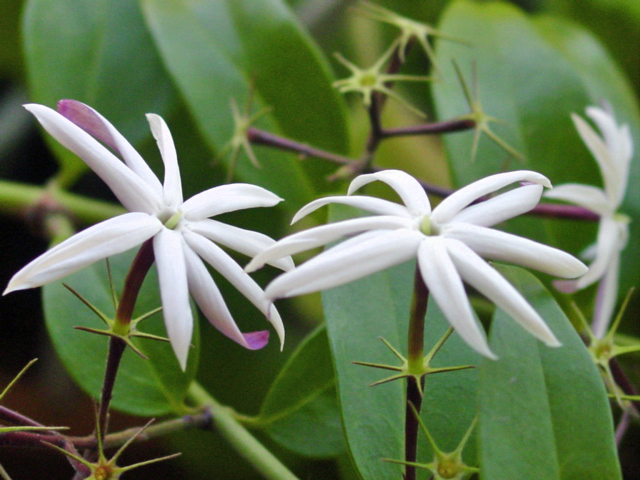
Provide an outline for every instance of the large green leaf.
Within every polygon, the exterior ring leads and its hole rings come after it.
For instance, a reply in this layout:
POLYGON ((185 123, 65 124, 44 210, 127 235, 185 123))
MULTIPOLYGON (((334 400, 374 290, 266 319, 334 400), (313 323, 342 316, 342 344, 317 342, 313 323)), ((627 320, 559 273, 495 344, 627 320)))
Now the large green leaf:
MULTIPOLYGON (((199 346, 199 335, 196 321, 186 373, 182 371, 172 350, 168 343, 143 339, 133 340, 149 360, 144 360, 129 349, 125 351, 118 374, 113 395, 112 407, 128 413, 145 416, 154 416, 184 412, 183 402, 187 389, 197 370, 199 346)), ((108 341, 107 337, 74 330, 74 326, 104 328, 102 321, 65 288, 60 281, 43 287, 43 299, 46 323, 55 348, 63 363, 78 385, 95 398, 99 398, 104 374, 108 341)), ((62 281, 72 287, 108 316, 113 316, 114 310, 104 261, 99 262, 66 278, 62 281)), ((135 317, 161 305, 155 268, 152 268, 144 282, 136 305, 135 317)), ((115 285, 120 288, 133 257, 131 252, 110 259, 115 285)), ((143 332, 166 336, 161 312, 141 323, 139 327, 143 332)))
MULTIPOLYGON (((406 354, 408 320, 415 266, 415 262, 410 262, 324 292, 322 297, 330 344, 335 366, 342 419, 349 451, 362 478, 366 480, 400 478, 399 466, 380 461, 384 458, 403 459, 405 402, 405 382, 401 380, 373 387, 368 386, 393 372, 355 365, 350 362, 359 361, 397 365, 399 361, 377 338, 382 337, 401 352, 406 354)), ((453 450, 469 426, 476 411, 475 404, 476 376, 474 370, 439 374, 426 379, 422 417, 442 450, 453 450)), ((477 356, 454 334, 445 345, 434 361, 433 366, 442 366, 477 363, 477 356)), ((425 332, 425 350, 429 351, 449 326, 433 301, 427 312, 425 332)), ((425 437, 419 439, 419 461, 426 463, 432 460, 432 454, 425 437)), ((344 218, 350 210, 332 206, 330 216, 332 220, 344 218)), ((475 455, 471 446, 464 457, 472 464, 475 455)))
MULTIPOLYGON (((507 125, 493 124, 495 131, 509 142, 527 158, 522 163, 508 155, 485 136, 481 138, 478 153, 474 163, 469 162, 473 133, 447 135, 444 140, 450 160, 453 182, 459 187, 481 177, 507 169, 528 168, 547 175, 554 185, 571 182, 602 185, 601 175, 594 160, 577 133, 570 119, 570 113, 584 114, 584 109, 605 99, 610 102, 620 122, 629 123, 637 145, 640 140, 640 119, 636 98, 614 62, 593 36, 570 23, 547 17, 530 19, 514 6, 499 2, 481 3, 460 0, 452 3, 443 16, 439 28, 447 33, 468 40, 473 47, 442 41, 437 44, 437 54, 444 71, 445 81, 432 84, 439 118, 443 119, 459 116, 469 111, 452 67, 452 59, 457 62, 469 83, 473 80, 472 69, 476 69, 480 100, 486 113, 504 121, 507 125)), ((576 254, 595 240, 595 224, 552 220, 534 221, 527 219, 511 222, 510 228, 518 233, 559 246, 576 254)), ((640 281, 639 221, 640 205, 639 192, 631 186, 623 209, 632 215, 632 241, 625 255, 622 290, 640 281)), ((630 186, 640 181, 640 164, 637 153, 631 167, 630 186)))
POLYGON ((325 327, 321 326, 313 332, 303 341, 292 355, 277 377, 264 401, 259 415, 256 419, 256 425, 265 429, 270 436, 280 444, 297 453, 308 456, 319 457, 337 456, 345 452, 345 447, 337 402, 335 387, 335 380, 325 327))
MULTIPOLYGON (((333 138, 331 145, 346 149, 344 121, 340 104, 333 91, 319 92, 317 101, 323 103, 324 111, 314 110, 298 100, 302 94, 311 96, 308 89, 318 90, 320 85, 328 85, 329 79, 326 71, 310 80, 301 75, 294 81, 290 79, 291 70, 284 71, 279 75, 264 72, 272 57, 256 56, 251 48, 257 48, 277 37, 262 30, 259 44, 248 42, 254 47, 238 46, 240 32, 231 31, 228 25, 234 19, 222 2, 212 2, 141 0, 142 9, 161 55, 206 141, 214 151, 220 152, 233 135, 233 125, 230 103, 232 99, 242 108, 246 103, 255 77, 254 104, 260 107, 262 97, 273 110, 256 124, 261 128, 277 132, 280 124, 288 125, 286 133, 314 143, 327 144, 333 138), (308 112, 307 107, 320 117, 328 115, 330 119, 341 118, 340 122, 315 119, 316 123, 299 120, 302 112, 308 112), (277 96, 272 92, 284 89, 286 85, 297 93, 277 96), (225 27, 217 28, 221 23, 221 18, 228 18, 225 27), (221 32, 227 32, 227 38, 220 38, 221 32), (294 114, 294 107, 300 110, 294 114), (215 19, 211 25, 209 19, 215 19)), ((255 168, 242 154, 236 166, 235 178, 265 186, 288 200, 287 205, 294 209, 310 199, 313 191, 311 176, 316 180, 318 169, 311 168, 309 176, 298 158, 293 155, 256 146, 256 153, 263 168, 255 168)), ((320 58, 313 55, 303 37, 283 29, 283 38, 287 38, 288 52, 306 58, 318 70, 321 66, 320 58)), ((272 18, 262 12, 261 19, 272 18)))
MULTIPOLYGON (((89 104, 111 121, 134 144, 149 136, 149 126, 143 114, 151 111, 164 116, 176 99, 174 90, 164 70, 142 19, 135 0, 64 0, 52 2, 48 0, 29 0, 26 6, 24 20, 24 46, 31 98, 36 102, 53 107, 59 99, 72 98, 89 104)), ((55 142, 51 142, 61 162, 63 182, 68 185, 87 168, 85 164, 55 142)))
POLYGON ((506 479, 533 480, 544 479, 581 480, 620 479, 621 475, 617 459, 610 408, 602 379, 584 344, 552 296, 532 274, 516 267, 499 267, 500 271, 525 297, 543 317, 563 345, 560 349, 546 347, 526 332, 502 311, 496 311, 491 329, 490 346, 500 359, 496 361, 484 360, 480 372, 480 461, 484 478, 495 480, 506 479))

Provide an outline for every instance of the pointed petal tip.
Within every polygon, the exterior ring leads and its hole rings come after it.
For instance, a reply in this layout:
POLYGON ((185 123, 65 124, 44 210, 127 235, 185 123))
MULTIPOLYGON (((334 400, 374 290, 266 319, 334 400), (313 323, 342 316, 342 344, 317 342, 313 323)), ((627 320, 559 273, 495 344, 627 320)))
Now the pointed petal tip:
POLYGON ((257 350, 261 349, 266 346, 269 340, 269 331, 265 330, 263 331, 259 331, 243 334, 244 339, 245 339, 247 344, 247 348, 251 350, 257 350))

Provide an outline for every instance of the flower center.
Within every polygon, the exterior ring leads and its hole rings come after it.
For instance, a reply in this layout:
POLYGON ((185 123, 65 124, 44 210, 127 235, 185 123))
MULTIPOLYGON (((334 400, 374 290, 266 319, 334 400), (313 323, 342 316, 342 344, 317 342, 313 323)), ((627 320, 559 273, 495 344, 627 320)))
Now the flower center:
POLYGON ((164 226, 169 229, 173 230, 178 224, 184 213, 180 210, 178 210, 165 221, 164 222, 164 226))
POLYGON ((433 236, 439 234, 439 229, 436 223, 431 219, 429 215, 425 215, 421 221, 419 226, 420 232, 427 236, 433 236))

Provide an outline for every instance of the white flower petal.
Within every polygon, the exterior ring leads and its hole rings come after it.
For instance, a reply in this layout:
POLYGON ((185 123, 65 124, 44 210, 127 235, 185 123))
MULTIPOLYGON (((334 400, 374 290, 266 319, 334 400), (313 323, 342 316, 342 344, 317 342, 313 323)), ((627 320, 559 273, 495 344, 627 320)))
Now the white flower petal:
POLYGON ((409 229, 413 228, 413 220, 391 216, 378 216, 376 217, 362 217, 319 226, 287 236, 256 256, 245 268, 246 271, 251 272, 256 270, 278 258, 291 255, 322 246, 337 240, 345 236, 369 230, 395 230, 400 228, 409 229))
POLYGON ((431 213, 431 208, 429 200, 423 188, 417 180, 405 172, 398 170, 386 170, 375 173, 360 175, 353 180, 349 186, 348 193, 350 195, 363 186, 374 181, 381 181, 387 184, 396 191, 412 216, 419 216, 431 213))
POLYGON ((182 369, 185 370, 193 331, 193 318, 189 300, 186 264, 184 253, 185 246, 181 235, 175 231, 164 228, 153 238, 155 260, 157 267, 159 284, 166 330, 172 347, 182 369))
POLYGON ((587 272, 587 267, 573 256, 563 251, 511 234, 483 227, 468 224, 453 223, 442 229, 445 237, 459 240, 483 257, 495 260, 504 261, 527 267, 555 276, 566 278, 573 278, 583 275, 587 272))
POLYGON ((415 256, 416 251, 423 235, 413 230, 397 230, 373 237, 369 236, 365 237, 363 241, 359 241, 358 237, 351 239, 349 247, 329 249, 294 269, 279 276, 266 287, 265 293, 269 299, 284 298, 309 293, 339 286, 406 261, 415 256))
POLYGON ((596 246, 596 253, 594 261, 589 266, 589 271, 578 279, 575 286, 579 290, 585 288, 599 280, 605 274, 612 259, 617 255, 624 246, 620 244, 621 237, 618 223, 612 217, 602 217, 599 224, 596 246))
POLYGON ((610 260, 607 270, 601 279, 598 288, 594 310, 592 327, 593 333, 597 338, 604 338, 613 317, 617 301, 619 281, 620 255, 618 251, 610 260))
POLYGON ((555 336, 540 316, 524 298, 505 278, 462 242, 451 239, 446 239, 446 246, 452 260, 458 272, 464 281, 473 287, 493 302, 526 330, 530 333, 550 346, 556 347, 561 345, 555 336))
POLYGON ((569 202, 587 209, 599 215, 610 215, 617 209, 617 205, 610 199, 606 196, 603 190, 594 186, 569 183, 571 184, 565 184, 555 187, 543 194, 547 198, 569 202))
POLYGON ((18 290, 37 287, 57 280, 81 269, 101 259, 124 252, 146 241, 162 229, 162 223, 156 218, 141 212, 134 212, 121 215, 97 224, 78 233, 32 261, 13 276, 3 294, 18 290))
POLYGON ((603 179, 605 190, 610 198, 617 198, 619 191, 619 185, 621 180, 618 175, 618 168, 615 161, 603 140, 584 119, 574 114, 571 115, 580 136, 591 152, 599 166, 603 179))
POLYGON ((149 166, 135 149, 106 118, 89 106, 74 100, 60 100, 58 104, 58 112, 91 135, 114 149, 123 159, 127 166, 153 188, 158 196, 162 196, 162 185, 149 166))
POLYGON ((153 135, 157 143, 163 162, 165 171, 164 178, 164 201, 165 205, 175 208, 182 204, 183 200, 180 170, 178 165, 177 154, 173 140, 169 129, 163 119, 159 115, 153 114, 146 115, 153 135))
POLYGON ((253 349, 254 345, 249 343, 234 321, 218 288, 203 262, 188 246, 184 251, 187 269, 187 275, 190 292, 196 302, 204 315, 215 328, 228 337, 244 347, 249 349, 253 349))
POLYGON ((48 107, 35 104, 29 104, 24 107, 33 114, 47 132, 53 136, 58 142, 81 158, 109 187, 125 208, 130 211, 138 211, 151 214, 160 210, 162 206, 162 200, 148 183, 129 168, 105 147, 83 130, 72 122, 48 107))
POLYGON ((543 190, 543 186, 536 184, 529 184, 509 191, 487 200, 465 208, 452 218, 449 222, 459 222, 472 224, 486 227, 490 227, 507 220, 527 212, 534 208, 539 201, 543 190))
POLYGON ((436 302, 449 322, 460 336, 469 346, 482 355, 493 359, 497 358, 489 348, 485 334, 476 318, 468 300, 463 284, 447 251, 444 238, 439 237, 427 237, 421 244, 418 250, 418 262, 421 274, 431 296, 436 302))
POLYGON ((254 185, 238 183, 218 186, 195 195, 183 203, 181 210, 184 212, 186 220, 199 220, 224 213, 248 208, 273 206, 283 200, 281 198, 265 189, 254 185))
MULTIPOLYGON (((275 243, 275 241, 266 235, 257 232, 236 227, 215 220, 207 219, 197 221, 188 223, 188 228, 192 231, 201 235, 217 243, 232 249, 250 257, 254 257, 275 243)), ((294 268, 294 263, 290 256, 286 256, 269 263, 272 265, 285 271, 294 268)))
POLYGON ((482 197, 514 183, 519 182, 529 182, 541 185, 548 188, 552 188, 549 180, 544 176, 538 173, 531 171, 522 170, 497 174, 486 177, 476 181, 458 190, 447 197, 435 208, 431 216, 432 220, 441 225, 449 221, 463 209, 475 201, 482 197))
POLYGON ((285 336, 284 328, 280 316, 275 309, 267 299, 262 289, 230 256, 214 243, 202 236, 192 232, 184 231, 184 237, 188 245, 204 260, 223 276, 241 293, 264 314, 274 327, 280 339, 281 349, 283 345, 285 336))
POLYGON ((300 209, 292 219, 291 224, 295 223, 302 218, 321 207, 330 203, 335 203, 347 205, 373 213, 383 215, 389 215, 409 218, 411 215, 405 206, 379 198, 366 196, 332 196, 321 198, 311 202, 300 209))

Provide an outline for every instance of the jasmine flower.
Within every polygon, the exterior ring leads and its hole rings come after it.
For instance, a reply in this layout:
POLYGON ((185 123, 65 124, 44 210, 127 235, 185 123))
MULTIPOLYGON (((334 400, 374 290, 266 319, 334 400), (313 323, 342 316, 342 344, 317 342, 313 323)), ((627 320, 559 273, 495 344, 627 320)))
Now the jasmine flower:
POLYGON ((594 333, 599 339, 603 336, 608 326, 614 310, 617 296, 620 261, 620 253, 627 245, 629 217, 619 212, 626 191, 630 162, 633 151, 632 139, 627 125, 618 126, 612 113, 601 108, 587 107, 586 112, 601 132, 600 136, 582 117, 572 114, 572 119, 578 132, 597 162, 602 175, 604 188, 578 184, 569 184, 561 185, 545 193, 545 197, 573 203, 600 215, 597 242, 585 251, 585 257, 593 259, 586 274, 573 281, 556 282, 556 286, 566 294, 582 289, 600 280, 598 295, 593 324, 594 333))
MULTIPOLYGON (((192 312, 189 303, 189 292, 212 324, 224 334, 246 348, 260 349, 268 342, 268 332, 241 333, 206 267, 205 262, 217 270, 257 307, 272 323, 283 344, 284 330, 279 313, 265 298, 261 288, 217 243, 251 257, 275 242, 263 234, 228 225, 209 218, 224 213, 246 208, 274 206, 282 199, 261 187, 245 184, 230 184, 209 189, 183 201, 181 181, 176 152, 170 131, 161 117, 154 114, 147 115, 151 130, 157 142, 165 168, 164 183, 160 181, 135 149, 105 118, 88 106, 74 100, 64 100, 58 103, 59 113, 43 105, 31 104, 24 106, 55 139, 78 156, 106 183, 129 213, 105 221, 84 230, 56 246, 27 265, 13 276, 3 294, 36 287, 56 281, 97 261, 126 251, 152 238, 166 329, 172 346, 181 366, 185 369, 193 328, 192 312), (122 157, 124 163, 98 141, 102 141, 122 157)), ((285 257, 271 263, 282 269, 293 268, 293 260, 285 257)))
POLYGON ((453 193, 432 210, 427 195, 417 180, 402 171, 389 170, 359 176, 352 181, 347 196, 334 196, 316 200, 303 207, 294 218, 294 222, 328 203, 339 203, 362 209, 377 215, 352 219, 312 228, 284 238, 257 255, 245 268, 252 271, 276 259, 328 244, 343 237, 356 235, 275 279, 264 291, 269 299, 305 294, 338 286, 416 257, 422 276, 432 296, 456 331, 473 349, 490 358, 496 358, 488 346, 484 332, 476 319, 465 292, 463 281, 476 289, 508 313, 528 331, 550 346, 560 346, 559 342, 539 315, 513 286, 482 258, 511 262, 556 276, 571 278, 584 274, 587 267, 568 253, 517 236, 488 228, 532 209, 540 199, 543 188, 552 186, 547 178, 532 171, 517 171, 493 175, 477 181, 453 193), (366 196, 351 196, 356 190, 373 181, 381 181, 392 187, 399 195, 403 204, 366 196), (527 183, 477 204, 473 202, 516 182, 527 183))

